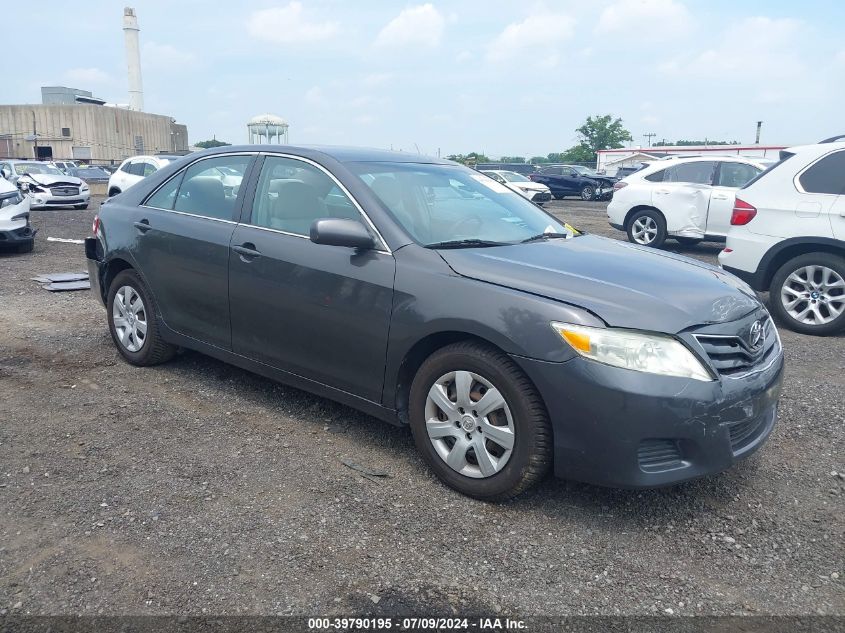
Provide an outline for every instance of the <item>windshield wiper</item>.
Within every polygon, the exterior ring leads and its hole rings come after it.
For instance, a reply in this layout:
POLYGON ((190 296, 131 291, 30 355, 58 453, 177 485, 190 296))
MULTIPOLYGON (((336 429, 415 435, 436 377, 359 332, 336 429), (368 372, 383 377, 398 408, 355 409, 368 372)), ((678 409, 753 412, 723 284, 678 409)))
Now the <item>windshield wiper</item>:
POLYGON ((437 242, 425 245, 426 248, 438 249, 443 248, 459 248, 482 247, 489 247, 506 245, 506 243, 494 241, 478 239, 462 239, 458 240, 453 240, 437 242))
POLYGON ((541 233, 522 240, 521 243, 526 243, 543 240, 550 239, 565 239, 573 236, 569 234, 563 233, 541 233))

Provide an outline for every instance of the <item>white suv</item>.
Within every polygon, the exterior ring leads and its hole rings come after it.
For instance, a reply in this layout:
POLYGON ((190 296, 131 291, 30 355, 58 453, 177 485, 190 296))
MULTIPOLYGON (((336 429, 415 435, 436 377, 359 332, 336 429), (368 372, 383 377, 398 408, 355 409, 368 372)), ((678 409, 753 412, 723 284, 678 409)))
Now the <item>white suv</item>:
POLYGON ((628 238, 632 243, 659 248, 669 236, 684 245, 693 245, 705 239, 723 240, 728 232, 735 191, 763 171, 765 165, 758 161, 737 156, 673 158, 657 161, 614 184, 613 198, 607 209, 609 222, 613 227, 627 232, 628 238))
POLYGON ((721 267, 747 281, 756 291, 770 291, 769 301, 772 312, 788 327, 803 334, 828 335, 845 330, 845 143, 838 137, 832 141, 791 148, 781 152, 781 161, 737 192, 726 247, 718 256, 721 267))
POLYGON ((180 158, 180 156, 162 155, 152 156, 142 155, 128 158, 122 162, 118 169, 110 176, 108 183, 108 196, 112 197, 121 193, 133 185, 156 172, 170 162, 180 158))

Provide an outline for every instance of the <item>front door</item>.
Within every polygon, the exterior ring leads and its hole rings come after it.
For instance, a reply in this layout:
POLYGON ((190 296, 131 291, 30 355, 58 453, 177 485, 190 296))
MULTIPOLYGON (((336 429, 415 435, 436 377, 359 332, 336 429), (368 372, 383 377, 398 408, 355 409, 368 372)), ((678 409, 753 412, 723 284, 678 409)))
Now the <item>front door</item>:
POLYGON ((223 349, 231 349, 228 285, 229 246, 241 200, 240 187, 225 187, 220 179, 215 176, 219 167, 229 168, 244 176, 253 156, 246 153, 208 158, 198 161, 172 178, 140 206, 131 211, 137 239, 134 255, 153 293, 165 324, 174 331, 223 349))
POLYGON ((395 261, 382 243, 375 250, 359 251, 352 248, 314 244, 308 237, 311 223, 318 218, 335 217, 365 221, 348 195, 323 169, 305 160, 269 155, 264 160, 251 209, 232 236, 229 271, 233 350, 238 354, 377 402, 381 399, 393 290, 395 261))
POLYGON ((663 170, 663 181, 653 188, 652 204, 664 214, 669 233, 690 237, 703 237, 706 231, 707 214, 710 201, 713 174, 715 167, 715 161, 684 161, 670 166, 663 170))
POLYGON ((714 236, 726 236, 730 228, 730 223, 737 191, 760 173, 761 169, 743 162, 721 161, 717 164, 707 217, 706 234, 714 236))

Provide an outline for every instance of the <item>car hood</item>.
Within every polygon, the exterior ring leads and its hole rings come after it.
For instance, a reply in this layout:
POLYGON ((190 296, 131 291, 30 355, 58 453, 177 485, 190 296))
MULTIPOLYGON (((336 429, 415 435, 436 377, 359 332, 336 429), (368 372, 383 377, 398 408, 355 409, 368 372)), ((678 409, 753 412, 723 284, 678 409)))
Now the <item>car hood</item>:
POLYGON ((509 182, 508 185, 515 187, 529 189, 531 190, 544 191, 548 189, 548 187, 542 183, 538 183, 531 181, 527 182, 509 182))
POLYGON ((0 177, 0 194, 3 194, 15 191, 17 190, 17 187, 2 177, 0 177))
POLYGON ((758 299, 744 283, 716 267, 684 257, 598 236, 583 235, 575 238, 486 248, 440 250, 440 254, 455 272, 463 276, 531 293, 587 309, 612 326, 657 331, 674 334, 695 325, 735 320, 761 307, 758 299))
POLYGON ((30 181, 35 182, 36 184, 50 187, 55 185, 82 186, 82 180, 76 177, 65 175, 37 174, 25 174, 19 178, 25 182, 30 181))

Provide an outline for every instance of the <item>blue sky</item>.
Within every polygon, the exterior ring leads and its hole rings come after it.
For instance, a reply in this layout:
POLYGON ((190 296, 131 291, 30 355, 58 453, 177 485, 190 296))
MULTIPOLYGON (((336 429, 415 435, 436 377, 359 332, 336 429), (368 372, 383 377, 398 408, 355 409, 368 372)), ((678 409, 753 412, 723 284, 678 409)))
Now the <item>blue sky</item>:
MULTIPOLYGON (((534 155, 563 150, 576 143, 575 129, 588 114, 609 113, 622 117, 638 146, 646 132, 657 133, 657 139, 704 138, 753 142, 756 120, 763 120, 763 143, 798 144, 845 132, 845 81, 845 1, 634 0, 515 2, 464 0, 420 2, 313 0, 292 1, 129 0, 140 18, 145 110, 170 115, 188 125, 191 142, 216 137, 233 143, 246 142, 246 120, 267 111, 289 120, 291 143, 347 144, 386 147, 430 154, 483 151, 489 155, 534 155)), ((7 57, 6 81, 0 82, 0 103, 40 103, 39 86, 60 84, 86 89, 114 103, 128 101, 122 27, 122 3, 102 0, 69 3, 46 0, 40 3, 3 3, 4 50, 21 52, 7 57)))

